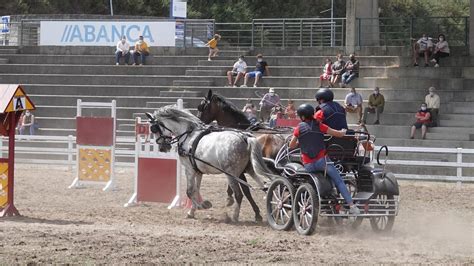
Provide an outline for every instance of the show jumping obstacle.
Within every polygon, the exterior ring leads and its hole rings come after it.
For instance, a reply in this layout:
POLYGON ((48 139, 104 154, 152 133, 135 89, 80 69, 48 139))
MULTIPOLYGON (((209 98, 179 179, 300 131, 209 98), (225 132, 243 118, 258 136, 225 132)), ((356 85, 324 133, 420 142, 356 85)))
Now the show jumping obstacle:
POLYGON ((0 84, 0 136, 8 136, 8 157, 3 159, 3 152, 0 150, 0 217, 11 216, 16 216, 20 215, 14 204, 14 172, 15 138, 15 129, 23 111, 28 110, 35 110, 35 106, 26 94, 21 86, 17 84, 0 84))
POLYGON ((116 131, 116 102, 114 99, 111 103, 91 102, 82 102, 80 98, 77 101, 76 134, 77 166, 77 175, 73 182, 68 188, 76 188, 88 184, 105 184, 103 190, 106 191, 114 188, 115 153, 116 131), (83 108, 93 108, 97 111, 97 108, 110 108, 111 112, 110 117, 98 116, 83 116, 83 108))
MULTIPOLYGON (((150 124, 147 122, 142 122, 140 118, 136 118, 136 127, 135 170, 134 193, 128 202, 124 206, 126 207, 134 205, 140 202, 149 202, 166 203, 170 204, 167 208, 171 208, 182 205, 180 184, 181 174, 181 165, 179 160, 179 156, 175 146, 170 152, 164 153, 159 151, 159 146, 151 135, 150 130, 150 124)), ((183 109, 182 99, 178 99, 178 107, 183 109)))

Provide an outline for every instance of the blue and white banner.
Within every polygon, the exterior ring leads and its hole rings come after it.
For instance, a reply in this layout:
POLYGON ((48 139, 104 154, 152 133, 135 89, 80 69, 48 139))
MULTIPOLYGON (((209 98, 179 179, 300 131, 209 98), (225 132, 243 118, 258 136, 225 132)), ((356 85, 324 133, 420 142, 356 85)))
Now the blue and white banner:
POLYGON ((10 16, 2 16, 1 19, 1 33, 10 33, 10 16))
POLYGON ((149 46, 175 46, 175 22, 154 22, 132 21, 41 21, 40 32, 40 45, 63 46, 115 46, 122 36, 126 36, 131 46, 137 41, 139 36, 142 35, 149 46))

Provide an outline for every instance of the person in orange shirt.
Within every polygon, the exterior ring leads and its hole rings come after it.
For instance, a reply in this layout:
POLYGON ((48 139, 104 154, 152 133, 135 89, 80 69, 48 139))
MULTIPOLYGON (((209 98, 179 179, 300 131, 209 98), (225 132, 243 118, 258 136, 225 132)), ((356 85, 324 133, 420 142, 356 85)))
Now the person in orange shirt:
POLYGON ((133 51, 133 65, 137 65, 137 60, 139 55, 141 59, 140 65, 141 65, 145 64, 146 56, 148 56, 150 53, 149 47, 147 43, 144 41, 143 36, 139 36, 139 40, 135 43, 135 47, 133 51))
POLYGON ((211 57, 216 57, 219 50, 217 47, 218 42, 221 38, 222 37, 218 34, 215 34, 213 39, 212 39, 205 45, 209 47, 209 50, 208 61, 211 61, 211 57))

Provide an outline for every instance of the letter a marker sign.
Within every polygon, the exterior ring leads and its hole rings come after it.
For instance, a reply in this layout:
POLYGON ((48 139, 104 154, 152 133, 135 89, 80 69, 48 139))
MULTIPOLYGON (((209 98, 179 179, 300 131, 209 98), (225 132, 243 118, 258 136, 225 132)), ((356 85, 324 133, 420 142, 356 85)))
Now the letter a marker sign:
POLYGON ((14 204, 14 171, 15 129, 22 112, 26 110, 34 110, 35 106, 25 93, 20 85, 14 84, 0 84, 0 137, 4 136, 8 137, 8 157, 4 158, 0 152, 0 217, 20 215, 14 204))

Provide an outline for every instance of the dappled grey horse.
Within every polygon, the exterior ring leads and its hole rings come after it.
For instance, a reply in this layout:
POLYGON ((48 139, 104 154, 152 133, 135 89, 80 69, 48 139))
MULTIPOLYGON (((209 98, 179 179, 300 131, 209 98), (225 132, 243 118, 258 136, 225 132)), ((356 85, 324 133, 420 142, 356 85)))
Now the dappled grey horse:
POLYGON ((153 115, 147 114, 150 118, 152 125, 151 130, 158 135, 157 141, 162 151, 169 150, 170 143, 177 142, 182 165, 184 166, 187 180, 187 196, 192 200, 192 207, 188 214, 188 218, 193 218, 197 208, 210 208, 209 201, 197 202, 202 178, 202 174, 225 174, 234 193, 235 200, 233 213, 231 219, 234 221, 238 221, 243 194, 238 183, 238 177, 244 172, 248 173, 257 183, 260 188, 265 187, 262 178, 271 178, 268 170, 262 158, 261 147, 253 136, 240 132, 229 130, 222 130, 214 132, 202 123, 197 117, 186 111, 180 110, 173 106, 167 106, 157 109, 153 115))

